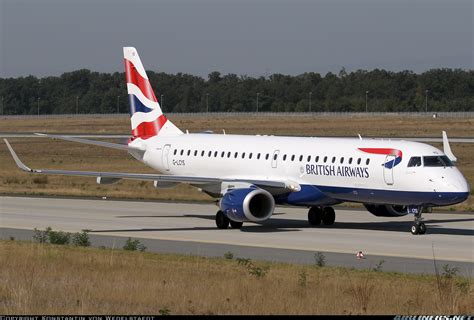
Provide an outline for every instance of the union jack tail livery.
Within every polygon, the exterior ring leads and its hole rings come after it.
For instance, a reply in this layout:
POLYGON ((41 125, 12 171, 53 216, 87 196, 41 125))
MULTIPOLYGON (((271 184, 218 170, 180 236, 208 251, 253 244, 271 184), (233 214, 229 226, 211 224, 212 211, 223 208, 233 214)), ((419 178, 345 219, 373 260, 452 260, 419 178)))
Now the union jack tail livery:
POLYGON ((132 135, 132 140, 139 138, 144 140, 156 136, 171 136, 184 133, 179 129, 170 121, 166 117, 163 113, 149 81, 148 77, 139 57, 137 50, 133 47, 124 47, 124 60, 128 93, 129 97, 132 135))

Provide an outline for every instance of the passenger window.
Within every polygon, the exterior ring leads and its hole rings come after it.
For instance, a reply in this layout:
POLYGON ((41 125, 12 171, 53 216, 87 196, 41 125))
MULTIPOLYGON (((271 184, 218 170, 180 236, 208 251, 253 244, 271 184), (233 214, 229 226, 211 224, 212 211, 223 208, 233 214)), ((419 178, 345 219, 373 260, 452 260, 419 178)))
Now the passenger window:
POLYGON ((234 157, 235 158, 239 157, 238 156, 238 152, 235 152, 234 157))
POLYGON ((332 159, 332 163, 335 163, 336 157, 333 157, 332 159))
POLYGON ((249 159, 252 159, 252 155, 254 154, 250 153, 249 155, 249 159))
POLYGON ((311 157, 310 154, 307 158, 307 162, 310 162, 311 161, 311 157))
POLYGON ((268 160, 269 158, 269 154, 267 152, 265 159, 268 160))
POLYGON ((188 150, 187 155, 188 156, 190 156, 191 150, 188 150))
POLYGON ((352 163, 353 158, 351 158, 353 157, 349 158, 349 164, 353 164, 352 163))
POLYGON ((223 158, 225 154, 224 150, 223 152, 222 150, 221 157, 222 158, 223 158))
POLYGON ((174 155, 178 154, 177 153, 177 149, 174 150, 174 155))
POLYGON ((357 163, 359 166, 361 162, 361 158, 358 158, 357 163))
POLYGON ((291 161, 294 161, 295 157, 295 155, 292 155, 291 157, 291 161))
POLYGON ((258 153, 257 155, 257 159, 260 159, 260 155, 262 154, 258 153))
POLYGON ((211 157, 212 153, 212 151, 209 151, 208 153, 208 157, 211 157))
POLYGON ((227 158, 230 158, 231 154, 231 152, 228 152, 227 154, 227 158))
POLYGON ((202 157, 203 157, 205 153, 204 149, 203 151, 202 149, 201 156, 202 157))
POLYGON ((325 156, 323 162, 326 163, 327 161, 327 156, 325 156))
POLYGON ((370 161, 370 159, 367 159, 366 161, 366 165, 369 165, 370 161))
POLYGON ((184 154, 184 150, 182 149, 181 148, 180 155, 182 156, 184 154))
POLYGON ((194 152, 194 156, 197 156, 198 152, 196 149, 194 152))
POLYGON ((273 160, 277 160, 277 156, 279 156, 275 153, 273 157, 273 160))
POLYGON ((246 158, 245 157, 245 153, 246 152, 242 153, 242 159, 246 158))
POLYGON ((343 156, 340 160, 340 162, 342 165, 344 161, 344 157, 343 156))
POLYGON ((316 164, 319 160, 319 156, 316 156, 315 160, 316 164))
POLYGON ((287 156, 286 153, 283 157, 283 161, 286 161, 287 156))
POLYGON ((303 159, 303 155, 300 155, 299 159, 300 163, 303 159))

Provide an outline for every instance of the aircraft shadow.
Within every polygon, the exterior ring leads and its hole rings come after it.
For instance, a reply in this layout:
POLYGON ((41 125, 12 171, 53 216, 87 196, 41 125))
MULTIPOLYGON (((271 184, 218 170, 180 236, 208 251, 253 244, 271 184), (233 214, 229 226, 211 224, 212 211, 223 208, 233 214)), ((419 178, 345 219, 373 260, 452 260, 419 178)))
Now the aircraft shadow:
MULTIPOLYGON (((260 223, 245 223, 241 229, 242 232, 262 233, 283 232, 292 232, 310 228, 315 229, 336 229, 359 230, 370 230, 400 232, 409 232, 413 222, 411 221, 389 221, 367 222, 337 222, 332 226, 321 225, 316 227, 310 226, 306 220, 282 219, 283 218, 271 219, 260 223)), ((427 219, 424 221, 427 226, 427 234, 440 234, 453 235, 474 236, 474 230, 470 229, 440 227, 438 223, 467 222, 473 222, 474 218, 466 218, 464 219, 445 219, 441 220, 427 219)), ((180 231, 213 230, 217 231, 216 227, 213 225, 209 227, 175 228, 141 229, 119 230, 101 230, 93 232, 142 231, 180 231)), ((172 215, 127 216, 119 216, 119 218, 196 218, 214 221, 215 215, 184 214, 180 216, 172 215)))
POLYGON ((116 216, 119 218, 197 218, 209 220, 215 220, 215 215, 207 215, 189 214, 179 215, 181 216, 173 215, 155 215, 135 216, 116 216))
MULTIPOLYGON (((199 227, 177 228, 150 228, 122 229, 118 229, 92 230, 89 232, 100 233, 127 232, 149 232, 153 231, 158 232, 181 231, 227 231, 218 229, 215 226, 211 227, 199 227)), ((240 231, 247 231, 247 229, 259 229, 251 231, 260 233, 269 232, 275 233, 276 232, 287 232, 302 231, 297 229, 290 229, 286 227, 284 228, 267 228, 264 226, 244 226, 240 231)))
POLYGON ((137 228, 131 229, 133 228, 127 229, 111 229, 95 230, 91 230, 91 232, 98 233, 102 233, 123 232, 137 232, 164 231, 205 231, 216 230, 216 227, 190 227, 188 228, 137 228))
MULTIPOLYGON (((322 225, 318 226, 310 226, 307 221, 300 220, 280 219, 269 219, 261 224, 267 227, 276 227, 281 228, 284 226, 294 228, 303 229, 307 228, 336 229, 359 230, 372 230, 381 231, 404 232, 409 232, 413 223, 412 221, 391 221, 369 222, 337 222, 337 219, 334 225, 330 226, 326 226, 322 225)), ((461 222, 470 222, 474 221, 474 218, 468 218, 466 219, 440 220, 424 220, 427 227, 427 231, 426 234, 440 234, 453 235, 474 236, 474 229, 440 227, 438 223, 461 222)))

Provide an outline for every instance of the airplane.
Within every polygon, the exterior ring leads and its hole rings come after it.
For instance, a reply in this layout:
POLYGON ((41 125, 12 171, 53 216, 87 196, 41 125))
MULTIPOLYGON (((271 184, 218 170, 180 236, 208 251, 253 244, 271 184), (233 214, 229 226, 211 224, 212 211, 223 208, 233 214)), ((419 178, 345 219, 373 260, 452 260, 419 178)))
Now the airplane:
POLYGON ((333 206, 345 202, 362 203, 371 214, 380 217, 397 217, 413 214, 415 219, 410 232, 415 235, 426 233, 426 228, 422 216, 422 211, 429 212, 432 207, 457 204, 467 199, 470 191, 467 181, 454 164, 457 160, 450 148, 447 136, 443 131, 444 152, 432 146, 418 142, 397 140, 350 138, 286 137, 282 136, 194 133, 184 132, 177 127, 163 114, 136 49, 132 47, 123 47, 124 59, 130 108, 132 135, 127 145, 58 135, 41 134, 46 137, 128 151, 131 156, 161 173, 153 174, 32 169, 23 164, 9 143, 4 139, 11 154, 19 168, 29 173, 95 177, 98 184, 111 184, 123 179, 152 180, 156 188, 169 188, 181 183, 189 184, 212 196, 220 199, 218 203, 219 209, 214 218, 218 229, 240 229, 244 222, 263 222, 271 217, 277 205, 286 205, 308 207, 308 221, 311 226, 334 224, 336 216, 333 206))

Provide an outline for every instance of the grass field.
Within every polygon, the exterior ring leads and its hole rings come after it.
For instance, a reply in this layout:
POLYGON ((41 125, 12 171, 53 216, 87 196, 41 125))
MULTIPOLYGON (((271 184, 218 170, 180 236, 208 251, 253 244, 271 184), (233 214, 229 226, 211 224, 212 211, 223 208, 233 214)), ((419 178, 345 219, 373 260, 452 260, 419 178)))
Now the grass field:
MULTIPOLYGON (((180 129, 196 132, 210 129, 217 133, 225 129, 227 134, 259 134, 321 136, 376 136, 381 137, 404 136, 441 136, 441 131, 446 130, 451 137, 474 137, 474 119, 428 119, 393 118, 333 118, 295 117, 290 119, 282 117, 235 117, 215 118, 211 117, 178 117, 172 120, 180 129)), ((154 189, 151 182, 123 181, 117 184, 105 186, 96 184, 95 179, 74 177, 36 176, 26 174, 17 169, 5 145, 0 143, 0 194, 77 196, 166 200, 178 200, 211 201, 210 197, 189 186, 181 185, 172 189, 154 189)), ((22 160, 28 165, 35 167, 77 170, 116 171, 152 173, 152 170, 120 151, 103 148, 41 138, 10 139, 10 141, 22 160)), ((33 119, 0 119, 0 132, 88 133, 129 133, 129 118, 125 117, 108 119, 102 117, 94 118, 33 119)), ((474 144, 453 144, 452 148, 459 160, 458 165, 472 186, 474 186, 474 144)), ((471 196, 467 201, 447 209, 474 211, 474 201, 471 196)))
POLYGON ((0 314, 213 314, 447 314, 472 314, 474 310, 474 288, 471 283, 472 279, 456 276, 451 267, 441 272, 438 277, 387 273, 373 270, 359 271, 348 269, 259 262, 252 261, 246 266, 233 259, 156 254, 107 249, 82 248, 13 241, 0 241, 0 280, 0 314))
MULTIPOLYGON (((219 134, 224 128, 227 133, 238 134, 263 134, 286 135, 319 136, 356 136, 360 134, 364 136, 392 137, 409 136, 441 136, 441 131, 445 129, 450 137, 474 137, 474 118, 468 118, 434 118, 380 117, 355 117, 351 118, 333 117, 317 118, 313 116, 303 117, 280 117, 276 116, 268 117, 215 117, 211 113, 209 117, 189 117, 181 116, 174 118, 170 118, 179 128, 193 132, 207 130, 212 130, 219 134)), ((130 121, 128 116, 111 118, 99 117, 95 118, 87 117, 75 117, 52 119, 12 119, 0 118, 0 132, 36 132, 65 133, 117 133, 130 134, 130 121)))

